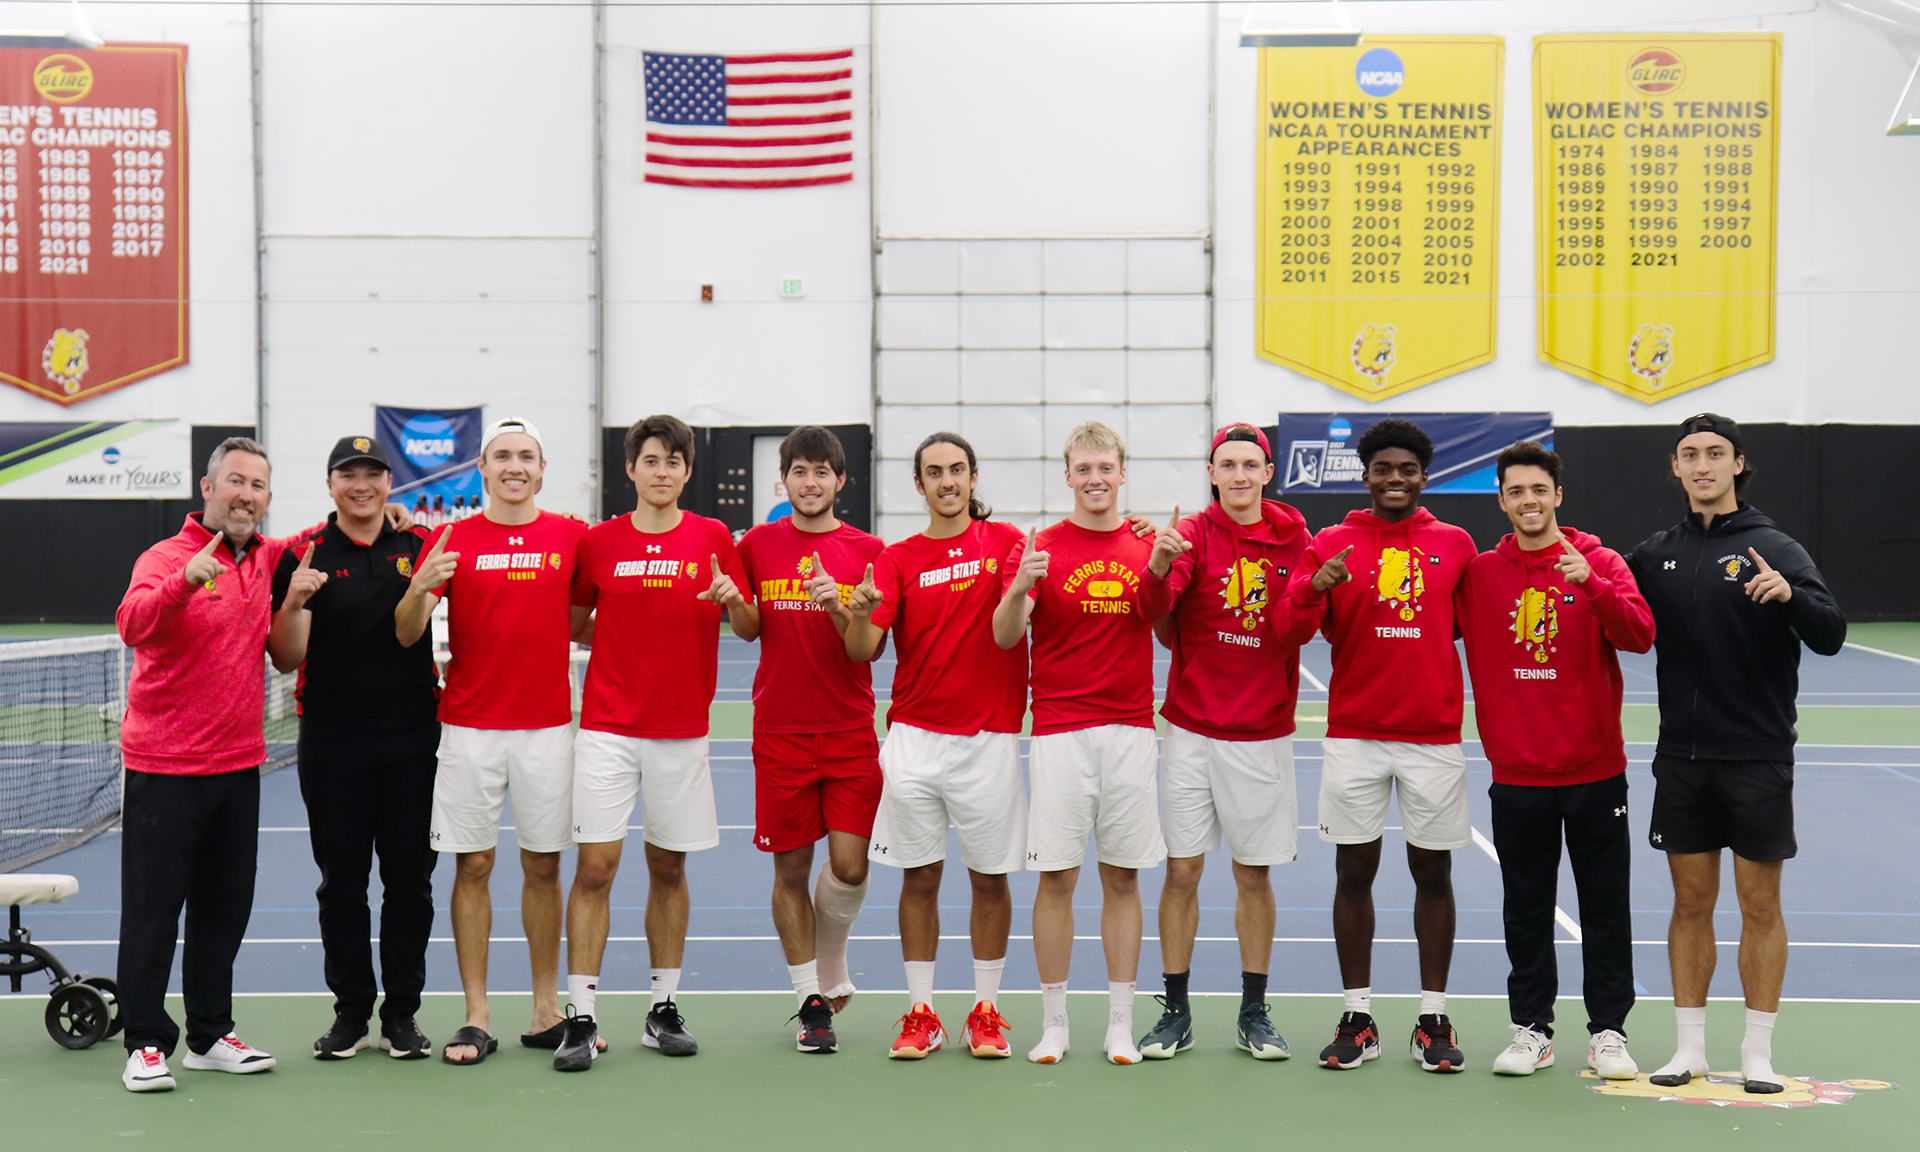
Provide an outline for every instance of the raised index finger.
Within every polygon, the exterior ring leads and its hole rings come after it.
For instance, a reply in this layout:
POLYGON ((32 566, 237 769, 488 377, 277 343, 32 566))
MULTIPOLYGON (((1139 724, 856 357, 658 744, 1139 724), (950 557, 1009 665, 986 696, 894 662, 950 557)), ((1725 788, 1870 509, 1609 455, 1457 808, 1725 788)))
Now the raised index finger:
POLYGON ((1749 554, 1756 563, 1762 572, 1770 572, 1774 571, 1770 565, 1760 555, 1755 549, 1749 547, 1749 554))
POLYGON ((309 542, 307 546, 302 553, 301 558, 297 566, 297 570, 305 570, 310 568, 316 545, 316 542, 309 542))
POLYGON ((1355 545, 1349 545, 1332 559, 1343 562, 1346 558, 1354 549, 1355 545))
POLYGON ((1564 552, 1568 555, 1573 556, 1580 556, 1578 550, 1574 548, 1566 537, 1562 536, 1560 542, 1564 552))
POLYGON ((1173 508, 1172 515, 1169 525, 1170 528, 1176 529, 1181 518, 1179 505, 1176 503, 1173 508))
POLYGON ((209 540, 200 551, 198 555, 205 556, 210 556, 215 551, 223 537, 223 533, 219 532, 214 532, 209 540))
POLYGON ((719 579, 722 573, 716 554, 710 554, 710 571, 715 580, 719 579))

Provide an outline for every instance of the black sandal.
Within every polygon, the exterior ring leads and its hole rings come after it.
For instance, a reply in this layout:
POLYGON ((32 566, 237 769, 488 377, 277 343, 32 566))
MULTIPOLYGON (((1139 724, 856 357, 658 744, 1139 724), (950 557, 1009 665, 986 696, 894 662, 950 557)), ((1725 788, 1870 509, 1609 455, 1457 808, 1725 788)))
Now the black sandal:
POLYGON ((497 1050, 498 1041, 483 1029, 473 1026, 464 1026, 458 1030, 442 1049, 442 1059, 444 1063, 457 1066, 478 1065, 497 1050), (470 1046, 475 1048, 478 1054, 470 1059, 457 1060, 448 1055, 448 1049, 457 1046, 470 1046))
POLYGON ((565 1027, 565 1020, 563 1019, 544 1031, 523 1031, 520 1035, 520 1041, 523 1047, 538 1049, 557 1050, 561 1042, 565 1027))

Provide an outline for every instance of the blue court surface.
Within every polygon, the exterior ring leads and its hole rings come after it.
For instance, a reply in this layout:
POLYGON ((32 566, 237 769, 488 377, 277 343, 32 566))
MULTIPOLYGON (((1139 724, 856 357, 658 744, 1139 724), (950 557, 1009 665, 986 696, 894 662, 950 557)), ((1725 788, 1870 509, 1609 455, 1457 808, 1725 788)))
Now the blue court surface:
MULTIPOLYGON (((1802 743, 1797 769, 1800 856, 1785 869, 1784 900, 1792 948, 1785 995, 1805 999, 1920 1001, 1920 866, 1910 848, 1920 808, 1920 661, 1850 647, 1832 660, 1809 656, 1802 663, 1803 740, 1810 730, 1890 743, 1802 743), (1838 705, 1843 723, 1816 722, 1815 714, 1838 705)), ((751 843, 753 781, 746 739, 715 739, 711 749, 723 844, 689 860, 693 913, 682 988, 688 992, 777 990, 789 986, 769 915, 770 862, 751 843)), ((277 771, 264 779, 258 884, 253 920, 236 969, 236 990, 243 993, 317 993, 325 991, 313 893, 317 883, 295 771, 277 771)), ((1328 994, 1340 987, 1329 925, 1333 850, 1313 832, 1329 649, 1317 640, 1305 650, 1297 757, 1301 818, 1299 860, 1272 870, 1280 910, 1271 987, 1276 994, 1328 994)), ((119 895, 119 837, 113 832, 32 868, 78 875, 81 893, 63 906, 30 908, 29 925, 75 969, 114 971, 119 895)), ((1500 874, 1489 845, 1455 852, 1459 934, 1450 989, 1457 994, 1504 997, 1507 964, 1502 941, 1500 874)), ((1636 742, 1629 747, 1636 844, 1634 864, 1636 975, 1650 997, 1670 996, 1664 944, 1670 895, 1664 859, 1645 843, 1652 746, 1636 742)), ((1410 915, 1411 886, 1392 830, 1376 890, 1379 916, 1373 987, 1385 995, 1419 990, 1410 915)), ((905 987, 894 924, 899 873, 876 865, 871 895, 856 926, 851 956, 856 981, 867 992, 905 987)), ((1237 991, 1239 968, 1232 924, 1232 883, 1224 854, 1216 852, 1202 891, 1201 941, 1193 965, 1195 991, 1237 991)), ((644 865, 631 853, 614 895, 612 934, 600 986, 609 991, 644 989, 649 965, 643 934, 644 865)), ((494 878, 495 928, 491 982, 501 992, 526 991, 530 982, 517 914, 520 879, 509 826, 494 878)), ((946 879, 938 988, 970 989, 966 883, 955 851, 946 879)), ((1102 990, 1106 979, 1098 941, 1098 881, 1091 868, 1082 873, 1073 987, 1102 990)), ((1028 932, 1035 879, 1028 874, 1014 877, 1016 911, 1005 986, 1009 991, 1038 987, 1028 932)), ((429 991, 454 992, 459 988, 446 910, 453 868, 443 859, 435 875, 439 917, 429 955, 429 991)), ((1630 738, 1650 739, 1653 658, 1626 657, 1630 738)), ((758 648, 726 637, 722 649, 720 701, 747 702, 758 648)), ((1578 916, 1570 874, 1562 874, 1561 994, 1579 996, 1578 916)), ((1716 998, 1739 995, 1732 948, 1739 925, 1729 876, 1721 903, 1722 960, 1711 990, 1716 998)), ((1142 874, 1148 939, 1141 958, 1142 991, 1158 990, 1154 911, 1161 872, 1142 874)), ((1488 834, 1487 764, 1468 743, 1475 827, 1488 834)), ((876 688, 884 701, 892 664, 876 668, 876 688)))

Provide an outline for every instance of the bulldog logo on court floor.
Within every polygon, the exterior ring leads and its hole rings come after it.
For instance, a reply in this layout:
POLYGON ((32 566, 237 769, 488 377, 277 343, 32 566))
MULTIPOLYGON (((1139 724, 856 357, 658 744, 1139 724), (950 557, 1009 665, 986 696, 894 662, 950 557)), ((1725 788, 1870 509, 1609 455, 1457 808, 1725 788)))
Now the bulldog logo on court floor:
POLYGON ((1750 1094, 1744 1090, 1744 1079, 1740 1074, 1714 1072, 1680 1087, 1662 1087, 1651 1084, 1648 1074, 1642 1074, 1633 1080, 1600 1080, 1592 1070, 1581 1070, 1579 1075, 1591 1090, 1604 1096, 1725 1107, 1756 1107, 1795 1108, 1816 1105, 1844 1105, 1860 1092, 1895 1089, 1897 1084, 1881 1080, 1851 1079, 1829 1082, 1809 1077, 1784 1077, 1784 1092, 1764 1095, 1750 1094))
POLYGON ((1419 600, 1424 592, 1424 579, 1421 561, 1418 553, 1386 546, 1379 556, 1376 585, 1380 602, 1384 604, 1398 604, 1398 615, 1404 621, 1412 621, 1420 607, 1419 600))
POLYGON ((1511 628, 1517 642, 1530 652, 1537 663, 1548 663, 1552 640, 1558 635, 1558 603, 1560 596, 1558 588, 1526 588, 1516 603, 1516 608, 1510 615, 1513 621, 1511 628))

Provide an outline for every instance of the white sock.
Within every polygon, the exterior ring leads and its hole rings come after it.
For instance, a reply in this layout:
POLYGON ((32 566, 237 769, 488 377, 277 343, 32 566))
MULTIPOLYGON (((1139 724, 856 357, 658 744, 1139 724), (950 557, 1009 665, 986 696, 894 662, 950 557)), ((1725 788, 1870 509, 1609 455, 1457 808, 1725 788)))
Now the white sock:
POLYGON ((820 967, 820 980, 826 996, 831 1000, 854 993, 847 957, 847 945, 852 925, 863 907, 869 885, 865 882, 855 888, 837 879, 829 864, 821 869, 814 890, 816 962, 820 967))
POLYGON ((1355 988, 1344 989, 1345 1011, 1363 1014, 1370 1014, 1370 986, 1355 988))
POLYGON ((1046 1064, 1057 1063, 1068 1051, 1069 1031, 1066 1004, 1067 981, 1056 983, 1042 983, 1043 1015, 1042 1034, 1040 1040, 1028 1054, 1028 1059, 1033 1062, 1046 1064))
POLYGON ((1771 1065, 1771 1040, 1778 1013, 1760 1011, 1749 1008, 1746 1012, 1746 1030, 1741 1049, 1741 1071, 1746 1080, 1751 1081, 1784 1084, 1783 1079, 1775 1073, 1771 1065))
POLYGON ((1445 1013, 1446 994, 1442 991, 1433 991, 1423 989, 1421 993, 1420 1015, 1441 1015, 1445 1013))
POLYGON ((1138 1063, 1143 1059, 1133 1040, 1133 1010, 1136 984, 1131 981, 1125 982, 1109 981, 1110 1008, 1109 1025, 1103 1047, 1111 1063, 1130 1064, 1138 1063))
POLYGON ((932 961, 906 961, 905 966, 911 1006, 924 1004, 930 1007, 935 978, 936 963, 932 961))
POLYGON ((1006 961, 1002 958, 992 960, 983 960, 975 958, 973 962, 976 990, 976 1002, 996 1003, 1006 961))
POLYGON ((819 981, 816 960, 797 965, 788 965, 788 970, 797 996, 802 1006, 810 996, 819 994, 819 981))
POLYGON ((673 1000, 677 992, 682 970, 678 968, 651 968, 650 973, 651 1005, 655 1006, 673 1000))
POLYGON ((1706 1007, 1675 1007, 1677 1038, 1676 1050, 1672 1059, 1652 1073, 1653 1076, 1675 1076, 1684 1073, 1694 1076, 1704 1076, 1707 1071, 1705 1040, 1706 1007))
POLYGON ((590 1017, 594 1016, 597 981, 597 974, 570 974, 567 978, 568 999, 576 1015, 590 1017))

